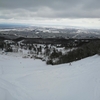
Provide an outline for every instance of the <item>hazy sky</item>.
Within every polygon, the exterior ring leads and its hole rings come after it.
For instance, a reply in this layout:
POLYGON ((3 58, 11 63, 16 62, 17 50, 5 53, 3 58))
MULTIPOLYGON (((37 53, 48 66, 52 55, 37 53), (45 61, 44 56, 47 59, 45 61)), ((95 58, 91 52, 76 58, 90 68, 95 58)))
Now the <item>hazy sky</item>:
POLYGON ((100 28, 100 0, 0 0, 0 23, 20 23, 35 24, 55 25, 70 26, 89 27, 93 27, 100 28))

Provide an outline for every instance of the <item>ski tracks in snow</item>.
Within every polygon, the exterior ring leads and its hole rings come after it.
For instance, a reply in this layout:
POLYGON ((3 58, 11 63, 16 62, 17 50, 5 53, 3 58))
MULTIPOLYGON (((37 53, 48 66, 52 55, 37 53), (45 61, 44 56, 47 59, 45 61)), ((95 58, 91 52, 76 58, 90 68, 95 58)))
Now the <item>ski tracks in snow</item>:
MULTIPOLYGON (((11 83, 1 78, 0 79, 0 88, 4 89, 6 93, 7 91, 14 99, 12 100, 33 100, 33 98, 23 89, 17 85, 11 83)), ((8 99, 3 99, 6 100, 10 100, 8 99)), ((7 95, 6 94, 6 96, 7 96, 7 95)))

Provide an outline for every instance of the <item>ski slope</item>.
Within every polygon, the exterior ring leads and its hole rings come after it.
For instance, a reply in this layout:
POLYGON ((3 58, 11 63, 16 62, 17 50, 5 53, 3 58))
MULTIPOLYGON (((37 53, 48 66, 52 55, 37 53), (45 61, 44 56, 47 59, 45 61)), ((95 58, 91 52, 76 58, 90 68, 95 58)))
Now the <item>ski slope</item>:
POLYGON ((25 59, 19 56, 9 55, 0 55, 0 100, 100 100, 100 56, 97 55, 83 59, 79 61, 74 62, 70 65, 68 64, 64 64, 53 66, 49 65, 47 66, 44 61, 43 63, 41 60, 36 60, 28 58, 25 59))

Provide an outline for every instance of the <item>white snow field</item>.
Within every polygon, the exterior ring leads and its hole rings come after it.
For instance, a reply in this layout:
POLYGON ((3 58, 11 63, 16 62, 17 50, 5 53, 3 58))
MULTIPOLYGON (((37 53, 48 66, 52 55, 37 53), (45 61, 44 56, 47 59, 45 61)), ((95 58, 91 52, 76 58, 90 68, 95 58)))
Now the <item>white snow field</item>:
POLYGON ((5 55, 0 55, 0 100, 100 100, 100 56, 97 55, 83 59, 79 61, 73 62, 71 65, 67 64, 55 65, 57 66, 46 65, 45 62, 40 61, 42 60, 36 60, 28 58, 26 58, 26 59, 19 56, 5 55))

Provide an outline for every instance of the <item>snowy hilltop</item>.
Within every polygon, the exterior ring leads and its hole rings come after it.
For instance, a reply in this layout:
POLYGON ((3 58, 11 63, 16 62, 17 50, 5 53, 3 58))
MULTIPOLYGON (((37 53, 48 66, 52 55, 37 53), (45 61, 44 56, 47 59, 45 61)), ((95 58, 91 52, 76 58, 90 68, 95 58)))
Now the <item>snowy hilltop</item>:
POLYGON ((5 39, 1 38, 0 43, 0 100, 100 100, 100 40, 76 39, 64 40, 66 39, 36 39, 38 38, 31 39, 19 38, 14 40, 12 39, 5 39))
POLYGON ((55 65, 56 66, 49 65, 47 66, 43 61, 35 59, 27 58, 25 59, 23 58, 19 55, 15 53, 8 53, 8 55, 3 54, 2 56, 0 53, 0 100, 100 100, 100 56, 96 55, 71 63, 71 65, 67 64, 55 65))

